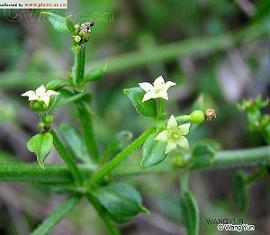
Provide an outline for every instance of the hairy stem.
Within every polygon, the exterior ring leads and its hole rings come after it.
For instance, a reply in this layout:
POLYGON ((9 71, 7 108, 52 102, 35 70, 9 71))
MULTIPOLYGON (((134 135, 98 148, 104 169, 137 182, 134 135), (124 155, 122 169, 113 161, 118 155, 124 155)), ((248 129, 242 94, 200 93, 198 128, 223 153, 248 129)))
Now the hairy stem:
POLYGON ((183 193, 187 191, 189 191, 189 173, 187 171, 183 171, 180 176, 180 183, 181 193, 183 193))
POLYGON ((82 132, 87 151, 90 158, 92 162, 97 163, 99 160, 99 153, 95 136, 93 127, 91 114, 88 110, 86 106, 83 102, 77 102, 77 108, 79 116, 82 132))
MULTIPOLYGON (((68 168, 64 165, 46 165, 45 170, 40 168, 37 164, 15 163, 10 162, 6 163, 4 162, 0 164, 0 181, 11 182, 23 182, 45 184, 70 184, 75 182, 72 175, 68 168)), ((208 169, 232 168, 254 166, 260 166, 269 165, 270 161, 270 145, 261 147, 239 150, 220 151, 215 154, 213 164, 201 170, 208 169)), ((120 164, 121 158, 119 163, 111 162, 104 166, 106 171, 105 175, 113 169, 112 174, 113 176, 122 177, 150 174, 165 173, 182 170, 174 167, 170 164, 170 161, 166 161, 158 165, 148 169, 141 169, 139 165, 139 161, 131 163, 127 165, 121 165, 115 169, 114 168, 120 164)), ((103 177, 104 173, 97 178, 97 174, 99 175, 102 173, 98 172, 94 175, 96 168, 92 165, 86 164, 88 165, 79 165, 78 168, 85 179, 90 177, 91 181, 93 180, 91 176, 95 176, 95 182, 103 177)), ((130 154, 128 153, 124 158, 124 159, 130 154)), ((123 158, 122 152, 120 156, 123 158)), ((119 159, 119 153, 118 158, 119 159)))
POLYGON ((59 154, 64 161, 74 177, 75 181, 79 184, 82 184, 83 180, 82 176, 74 160, 73 159, 71 154, 65 147, 62 143, 61 141, 54 130, 51 130, 51 134, 53 135, 53 142, 56 149, 59 154))
POLYGON ((107 228, 111 235, 120 235, 120 233, 117 228, 115 224, 112 220, 110 216, 107 211, 106 211, 95 197, 90 193, 89 192, 86 196, 89 202, 90 202, 97 212, 99 216, 102 220, 107 228))
POLYGON ((117 156, 110 161, 110 162, 105 165, 95 174, 87 181, 86 186, 89 189, 97 182, 110 172, 116 167, 124 160, 135 150, 141 146, 147 138, 148 137, 154 132, 155 129, 156 128, 152 127, 148 129, 142 134, 126 148, 116 155, 117 156))
POLYGON ((38 226, 31 234, 32 235, 47 235, 61 220, 75 205, 79 202, 82 197, 82 195, 76 194, 67 199, 64 203, 57 208, 47 219, 43 221, 43 223, 38 226))
POLYGON ((75 53, 75 66, 74 71, 73 82, 75 86, 76 90, 81 91, 83 90, 84 82, 83 83, 85 68, 85 47, 82 45, 80 50, 79 51, 75 53))

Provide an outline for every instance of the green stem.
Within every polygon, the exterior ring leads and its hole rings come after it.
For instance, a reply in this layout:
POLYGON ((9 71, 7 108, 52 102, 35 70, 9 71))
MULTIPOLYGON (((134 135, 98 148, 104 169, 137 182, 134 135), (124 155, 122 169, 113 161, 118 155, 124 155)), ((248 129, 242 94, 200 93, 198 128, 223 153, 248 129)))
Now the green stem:
POLYGON ((91 114, 88 110, 86 106, 83 102, 77 102, 77 108, 79 116, 82 132, 87 151, 91 161, 96 164, 99 160, 99 153, 97 144, 95 136, 93 127, 91 114))
POLYGON ((102 220, 109 231, 111 235, 120 235, 120 234, 115 224, 112 220, 109 214, 108 213, 102 206, 99 202, 92 194, 89 193, 85 195, 89 201, 96 210, 99 216, 102 220))
POLYGON ((65 147, 62 143, 61 141, 54 130, 51 130, 51 133, 53 137, 53 142, 56 149, 59 154, 64 161, 74 177, 75 181, 79 184, 82 184, 83 180, 82 176, 71 154, 65 147))
MULTIPOLYGON (((36 164, 24 163, 13 163, 0 163, 0 181, 9 182, 22 182, 48 184, 71 184, 75 182, 68 168, 64 165, 46 165, 45 171, 36 164)), ((245 167, 254 166, 262 166, 269 165, 270 159, 270 146, 259 147, 247 149, 220 151, 215 154, 212 165, 200 170, 208 169, 245 167)), ((112 176, 119 177, 136 176, 150 174, 167 173, 182 170, 171 165, 170 161, 166 161, 158 165, 147 169, 141 169, 138 162, 129 163, 128 165, 121 165, 112 171, 112 176)), ((88 178, 94 175, 96 168, 92 165, 79 165, 79 169, 84 178, 88 178)), ((110 171, 116 166, 120 163, 111 162, 104 166, 108 170, 110 171)), ((95 177, 97 180, 97 174, 101 174, 96 172, 95 177)), ((123 157, 121 152, 121 156, 123 157)), ((100 179, 99 175, 98 179, 100 179)))
POLYGON ((189 191, 189 172, 185 171, 184 171, 182 172, 181 173, 180 178, 180 182, 181 194, 187 191, 189 191))
POLYGON ((248 177, 246 180, 246 184, 250 184, 260 177, 264 175, 267 171, 267 166, 262 166, 257 169, 249 176, 248 177))
POLYGON ((83 90, 84 86, 84 82, 83 82, 85 70, 85 47, 82 45, 80 50, 79 51, 75 53, 75 67, 73 79, 73 82, 75 86, 76 90, 81 91, 83 90))
POLYGON ((157 104, 158 102, 158 114, 157 118, 158 120, 162 120, 166 117, 165 104, 165 100, 163 98, 159 98, 157 104))
POLYGON ((82 196, 83 195, 76 194, 70 197, 61 205, 40 225, 30 234, 32 235, 47 235, 61 220, 67 214, 80 200, 82 196))
MULTIPOLYGON (((46 169, 41 169, 40 166, 35 163, 0 163, 0 181, 9 182, 22 182, 42 184, 74 184, 74 178, 69 169, 64 164, 58 165, 60 164, 54 165, 46 165, 46 169)), ((84 165, 79 167, 80 172, 85 178, 89 178, 94 171, 93 165, 84 165)))
POLYGON ((116 155, 117 156, 110 161, 110 162, 105 165, 95 174, 87 181, 86 186, 89 189, 97 182, 110 172, 116 167, 124 160, 135 150, 141 146, 144 142, 155 130, 155 129, 156 128, 152 127, 148 129, 142 134, 126 148, 116 155))
POLYGON ((182 116, 177 116, 176 118, 177 122, 181 122, 190 121, 190 115, 180 115, 182 116))
POLYGON ((216 154, 213 164, 210 165, 209 168, 227 168, 238 167, 253 166, 257 166, 268 165, 270 162, 270 146, 263 146, 265 147, 260 147, 248 149, 233 150, 221 151, 216 154))

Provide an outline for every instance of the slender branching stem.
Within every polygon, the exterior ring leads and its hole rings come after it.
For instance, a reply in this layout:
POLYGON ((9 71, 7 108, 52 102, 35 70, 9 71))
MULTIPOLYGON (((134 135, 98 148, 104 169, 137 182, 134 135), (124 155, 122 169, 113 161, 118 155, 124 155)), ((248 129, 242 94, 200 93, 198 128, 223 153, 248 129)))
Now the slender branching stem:
MULTIPOLYGON (((45 169, 41 169, 37 164, 15 163, 11 162, 2 162, 0 165, 0 181, 11 182, 23 182, 45 184, 67 184, 74 183, 73 177, 69 169, 64 165, 52 165, 48 164, 45 169)), ((218 169, 237 168, 253 166, 262 166, 269 165, 270 161, 270 146, 262 146, 264 147, 259 147, 247 149, 220 151, 216 153, 212 164, 204 168, 199 169, 201 170, 211 169, 213 170, 218 169)), ((156 166, 146 169, 141 169, 138 162, 129 163, 125 165, 121 165, 115 169, 114 168, 120 164, 123 157, 126 158, 129 154, 123 156, 123 150, 122 152, 118 154, 113 163, 110 162, 102 168, 102 177, 100 171, 96 172, 96 168, 92 165, 78 165, 79 170, 85 179, 87 177, 95 176, 95 182, 103 177, 105 170, 105 175, 112 170, 112 175, 116 177, 122 177, 142 175, 148 174, 165 173, 177 171, 182 169, 176 168, 170 164, 170 161, 166 161, 156 166), (121 158, 119 163, 119 154, 120 154, 121 158)))
POLYGON ((156 128, 152 127, 148 129, 142 134, 134 141, 127 147, 118 154, 108 163, 105 165, 95 174, 87 181, 86 186, 89 189, 96 183, 106 175, 109 173, 116 167, 124 160, 135 150, 141 146, 147 138, 148 137, 156 130, 154 129, 156 128))
POLYGON ((53 212, 47 219, 43 221, 43 223, 38 226, 31 234, 32 235, 46 235, 60 222, 62 218, 64 218, 69 211, 78 204, 78 203, 82 197, 82 195, 78 194, 74 194, 76 195, 71 196, 53 212))
POLYGON ((75 87, 77 91, 82 91, 84 87, 84 82, 85 64, 85 47, 83 44, 80 49, 76 52, 75 53, 75 65, 74 69, 73 82, 75 87))
POLYGON ((56 149, 59 154, 66 164, 73 176, 75 180, 79 185, 82 184, 83 180, 81 173, 72 157, 71 153, 67 150, 58 136, 54 130, 51 130, 51 134, 53 135, 53 142, 56 149))

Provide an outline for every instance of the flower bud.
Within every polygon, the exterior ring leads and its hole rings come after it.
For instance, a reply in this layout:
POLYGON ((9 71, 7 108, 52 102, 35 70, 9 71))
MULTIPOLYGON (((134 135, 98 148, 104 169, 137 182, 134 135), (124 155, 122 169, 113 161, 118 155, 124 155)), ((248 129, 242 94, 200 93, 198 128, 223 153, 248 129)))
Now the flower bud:
POLYGON ((78 35, 77 35, 72 38, 74 38, 74 42, 77 43, 79 43, 81 41, 81 37, 78 35))
POLYGON ((42 131, 45 129, 45 124, 42 122, 38 124, 39 129, 42 131))
POLYGON ((205 119, 205 117, 204 113, 200 110, 197 110, 193 111, 190 115, 190 121, 194 123, 198 124, 202 123, 205 119))
POLYGON ((47 115, 45 118, 45 120, 47 124, 51 124, 53 121, 54 117, 51 115, 47 115))
POLYGON ((36 112, 40 110, 41 106, 40 108, 40 105, 38 101, 30 101, 30 106, 32 110, 36 112))
POLYGON ((94 26, 94 22, 85 22, 87 23, 83 23, 78 26, 76 26, 76 36, 75 34, 74 39, 75 43, 80 44, 84 43, 88 41, 89 41, 90 38, 91 28, 92 27, 94 26))
POLYGON ((205 112, 205 117, 207 121, 210 121, 216 118, 216 113, 215 109, 207 109, 205 112))

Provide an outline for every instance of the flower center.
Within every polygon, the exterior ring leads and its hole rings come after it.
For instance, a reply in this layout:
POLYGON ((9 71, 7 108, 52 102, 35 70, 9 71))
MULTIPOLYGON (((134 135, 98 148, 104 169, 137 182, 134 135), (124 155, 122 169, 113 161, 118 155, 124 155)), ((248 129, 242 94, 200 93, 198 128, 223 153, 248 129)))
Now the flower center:
POLYGON ((172 135, 173 139, 178 139, 179 138, 179 134, 175 133, 172 135))

